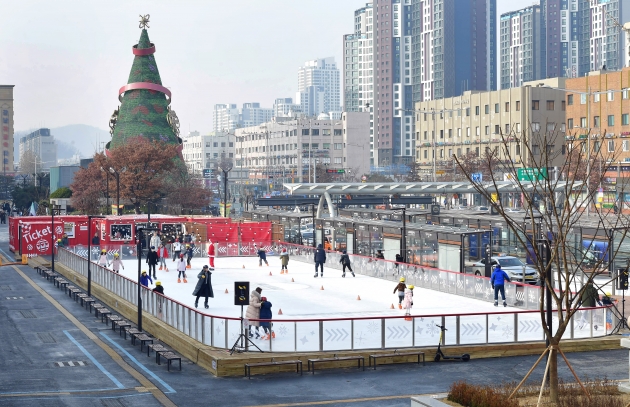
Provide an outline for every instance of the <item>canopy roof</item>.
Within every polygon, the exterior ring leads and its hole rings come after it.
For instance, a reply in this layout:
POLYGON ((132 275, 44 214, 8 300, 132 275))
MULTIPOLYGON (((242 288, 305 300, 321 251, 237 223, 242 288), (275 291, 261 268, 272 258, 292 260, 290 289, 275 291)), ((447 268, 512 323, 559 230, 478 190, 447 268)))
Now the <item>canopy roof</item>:
MULTIPOLYGON (((394 182, 386 183, 288 183, 283 186, 291 193, 295 195, 315 195, 327 193, 331 195, 336 194, 367 195, 420 194, 451 193, 476 193, 475 185, 469 182, 433 182, 399 183, 394 182)), ((481 187, 491 192, 507 193, 540 190, 546 187, 540 182, 531 183, 526 181, 520 181, 520 185, 512 181, 502 181, 494 183, 479 183, 481 187)), ((571 182, 574 190, 582 186, 583 182, 579 181, 557 181, 554 190, 564 190, 571 182)))

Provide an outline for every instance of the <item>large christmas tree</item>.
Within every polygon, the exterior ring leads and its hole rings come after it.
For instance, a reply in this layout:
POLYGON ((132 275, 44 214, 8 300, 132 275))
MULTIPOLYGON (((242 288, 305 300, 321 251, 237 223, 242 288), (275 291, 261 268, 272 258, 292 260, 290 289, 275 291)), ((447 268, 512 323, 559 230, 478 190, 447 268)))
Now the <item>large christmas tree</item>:
POLYGON ((163 86, 154 56, 155 46, 151 43, 147 32, 149 16, 141 16, 140 27, 142 29, 139 41, 133 48, 134 59, 127 85, 120 88, 119 92, 120 108, 114 112, 110 121, 112 140, 107 145, 107 150, 112 150, 124 145, 132 143, 134 139, 143 138, 153 141, 161 141, 171 144, 181 145, 182 141, 179 137, 178 131, 179 123, 174 111, 170 110, 171 92, 163 86))

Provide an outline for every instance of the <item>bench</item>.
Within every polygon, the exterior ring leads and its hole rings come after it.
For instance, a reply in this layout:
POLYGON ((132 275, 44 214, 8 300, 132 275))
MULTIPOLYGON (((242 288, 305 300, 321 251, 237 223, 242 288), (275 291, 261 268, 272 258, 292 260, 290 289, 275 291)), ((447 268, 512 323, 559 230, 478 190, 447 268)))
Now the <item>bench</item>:
POLYGON ((169 352, 171 351, 161 344, 151 344, 147 346, 147 357, 150 357, 150 352, 153 350, 156 354, 156 363, 160 365, 159 357, 158 359, 158 354, 162 352, 169 352))
POLYGON ((39 266, 35 266, 34 268, 37 272, 37 273, 41 275, 41 270, 43 269, 39 266))
POLYGON ((139 334, 132 337, 134 338, 132 342, 135 346, 135 340, 136 340, 140 341, 141 347, 141 353, 143 350, 143 346, 146 344, 153 344, 154 340, 154 339, 145 334, 139 334))
POLYGON ((64 293, 66 293, 66 291, 71 298, 73 294, 74 289, 75 290, 80 292, 80 290, 75 286, 71 285, 67 285, 64 290, 64 293))
POLYGON ((302 366, 302 361, 298 359, 296 360, 275 361, 274 357, 272 360, 269 362, 249 363, 245 364, 245 374, 250 380, 251 376, 251 367, 274 366, 287 365, 291 365, 296 364, 296 373, 303 375, 302 366))
POLYGON ((48 282, 56 277, 57 277, 57 273, 54 272, 54 271, 47 269, 43 269, 43 272, 48 282))
POLYGON ((89 297, 81 297, 81 304, 82 308, 84 305, 87 309, 87 305, 90 303, 96 302, 95 301, 93 298, 89 297))
POLYGON ((123 319, 119 319, 121 320, 116 320, 112 321, 112 330, 114 330, 115 331, 117 327, 119 330, 119 335, 121 330, 131 327, 131 323, 130 322, 123 319))
POLYGON ((158 364, 160 364, 158 359, 163 358, 167 359, 167 370, 170 371, 170 366, 172 362, 172 361, 177 360, 179 361, 179 369, 181 372, 181 357, 172 352, 159 352, 158 354, 157 352, 158 364))
POLYGON ((115 330, 115 322, 122 321, 123 321, 123 318, 119 316, 114 314, 111 314, 105 317, 106 321, 105 322, 112 325, 112 330, 115 330))
POLYGON ((374 362, 374 370, 376 370, 376 363, 378 358, 400 357, 413 356, 417 356, 417 363, 420 364, 420 358, 422 358, 422 363, 424 367, 425 363, 425 353, 419 351, 399 352, 395 349, 393 353, 383 354, 377 354, 369 355, 369 365, 372 366, 372 359, 374 362))
POLYGON ((82 293, 78 292, 80 293, 75 293, 74 299, 76 303, 80 299, 89 297, 87 295, 87 294, 82 293))
POLYGON ((98 318, 100 314, 101 318, 101 322, 105 322, 104 321, 105 316, 110 314, 112 313, 109 309, 105 308, 98 308, 100 309, 95 309, 95 317, 98 318))
POLYGON ((64 278, 60 277, 56 277, 53 282, 56 287, 62 288, 62 285, 67 284, 65 285, 69 284, 64 278))
POLYGON ((332 358, 328 358, 308 359, 307 362, 307 370, 312 372, 314 374, 315 367, 315 363, 322 362, 332 362, 345 361, 356 360, 358 363, 358 368, 362 368, 360 367, 363 366, 363 370, 365 370, 364 356, 356 355, 358 356, 345 356, 339 357, 335 354, 332 358))
POLYGON ((92 308, 97 309, 104 308, 106 307, 102 304, 94 302, 91 302, 87 305, 89 305, 89 310, 90 314, 92 312, 92 308))
POLYGON ((122 333, 124 333, 124 339, 126 340, 127 333, 129 333, 132 339, 132 342, 134 342, 134 335, 141 334, 141 331, 138 330, 134 328, 130 328, 126 329, 123 329, 122 333))

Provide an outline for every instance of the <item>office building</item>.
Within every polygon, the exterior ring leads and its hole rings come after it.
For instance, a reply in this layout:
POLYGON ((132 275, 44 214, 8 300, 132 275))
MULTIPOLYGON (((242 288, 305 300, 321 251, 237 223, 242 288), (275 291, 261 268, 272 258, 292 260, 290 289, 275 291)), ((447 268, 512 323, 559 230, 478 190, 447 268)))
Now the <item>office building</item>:
POLYGON ((57 146, 53 136, 50 134, 50 129, 42 128, 38 130, 20 138, 19 153, 20 151, 20 171, 28 173, 48 172, 51 167, 57 165, 57 146))
MULTIPOLYGON (((220 173, 219 164, 223 159, 235 161, 235 137, 234 133, 222 132, 213 132, 207 135, 200 135, 199 132, 193 131, 183 138, 183 144, 182 155, 189 171, 197 176, 202 177, 206 188, 217 189, 218 185, 217 175, 220 173)), ((247 178, 247 171, 244 171, 244 175, 240 173, 241 169, 234 168, 230 173, 230 179, 235 180, 241 178, 247 178)))
POLYGON ((278 98, 274 100, 273 111, 273 117, 293 117, 301 113, 301 107, 299 104, 295 104, 292 98, 278 98))
POLYGON ((563 76, 571 78, 585 76, 588 72, 600 70, 604 68, 608 70, 617 70, 624 67, 626 51, 626 37, 617 25, 630 21, 630 0, 541 0, 542 24, 541 37, 545 40, 541 42, 542 50, 546 63, 543 69, 546 77, 558 77, 563 76))
POLYGON ((0 85, 0 115, 2 122, 2 147, 3 175, 10 175, 14 174, 14 126, 13 93, 13 89, 15 85, 0 85))
POLYGON ((51 194, 60 188, 65 187, 70 187, 73 181, 75 173, 81 168, 79 165, 75 165, 71 166, 54 166, 50 168, 50 192, 51 194))
POLYGON ((533 5, 523 9, 502 14, 500 18, 500 70, 501 90, 520 86, 524 83, 544 78, 543 69, 545 62, 542 57, 541 12, 539 5, 533 5))
POLYGON ((244 103, 240 109, 234 104, 218 104, 214 106, 213 117, 213 132, 231 131, 238 127, 242 127, 256 125, 271 120, 273 113, 273 109, 265 108, 260 107, 260 103, 244 103))
POLYGON ((486 150, 498 150, 498 159, 505 162, 510 161, 517 167, 533 167, 532 157, 538 160, 542 151, 546 151, 553 159, 552 164, 561 165, 565 155, 564 141, 566 110, 564 78, 554 78, 527 83, 522 86, 503 90, 482 92, 478 91, 466 91, 463 95, 439 100, 419 102, 415 105, 417 110, 431 113, 419 113, 416 117, 416 160, 420 165, 422 173, 430 179, 436 174, 438 178, 454 176, 458 169, 452 156, 464 157, 471 153, 480 158, 486 150), (529 140, 530 145, 527 149, 519 143, 521 139, 529 140))
POLYGON ((316 116, 321 113, 326 113, 340 111, 341 107, 340 74, 333 57, 318 59, 308 61, 302 66, 298 68, 298 90, 296 96, 296 102, 302 105, 302 112, 308 116, 316 116))
POLYGON ((276 189, 281 189, 282 183, 317 181, 316 172, 334 170, 334 178, 346 180, 350 179, 359 180, 360 176, 369 172, 369 114, 362 112, 344 112, 340 120, 329 120, 305 117, 295 118, 277 118, 273 121, 256 126, 236 129, 236 159, 234 169, 241 166, 249 168, 249 182, 264 185, 276 185, 276 189))

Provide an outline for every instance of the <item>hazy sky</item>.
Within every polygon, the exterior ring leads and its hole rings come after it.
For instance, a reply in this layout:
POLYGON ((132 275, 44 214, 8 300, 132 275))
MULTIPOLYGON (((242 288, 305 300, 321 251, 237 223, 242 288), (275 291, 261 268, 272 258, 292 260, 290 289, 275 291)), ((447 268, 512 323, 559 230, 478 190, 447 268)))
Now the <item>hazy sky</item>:
MULTIPOLYGON (((133 59, 131 48, 139 39, 138 14, 151 14, 149 36, 156 46, 156 59, 163 83, 173 94, 172 106, 180 118, 182 134, 194 129, 205 133, 211 130, 213 105, 219 103, 260 102, 263 107, 271 107, 276 97, 294 97, 297 85, 297 68, 306 60, 331 56, 341 63, 342 35, 353 32, 353 11, 365 4, 367 0, 161 0, 139 1, 69 0, 41 1, 3 1, 0 11, 0 84, 15 84, 15 131, 39 127, 54 127, 80 123, 107 129, 110 115, 117 106, 118 89, 126 84, 133 59)), ((531 0, 498 0, 498 14, 532 4, 531 0)))

